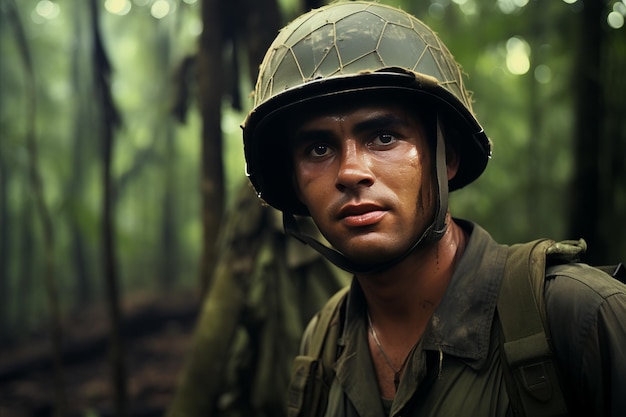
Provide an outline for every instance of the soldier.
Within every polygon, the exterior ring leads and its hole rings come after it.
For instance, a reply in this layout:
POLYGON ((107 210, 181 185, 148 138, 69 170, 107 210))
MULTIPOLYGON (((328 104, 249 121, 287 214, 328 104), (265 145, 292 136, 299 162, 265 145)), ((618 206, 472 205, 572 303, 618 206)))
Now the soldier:
POLYGON ((472 183, 485 169, 491 153, 491 143, 476 118, 457 63, 433 31, 410 14, 378 3, 354 1, 337 3, 304 14, 285 27, 271 45, 262 64, 255 92, 255 106, 244 123, 243 135, 249 179, 263 200, 283 212, 285 232, 307 243, 337 265, 353 274, 352 284, 312 321, 304 335, 301 356, 296 359, 289 396, 290 415, 348 416, 454 416, 570 415, 625 416, 626 412, 626 286, 599 270, 565 259, 579 248, 539 242, 524 252, 497 243, 478 224, 450 217, 447 193, 472 183), (520 298, 547 315, 536 334, 525 324, 526 308, 510 311, 520 298), (539 301, 505 284, 533 274, 540 277, 539 301), (299 230, 297 216, 310 216, 332 247, 299 230))

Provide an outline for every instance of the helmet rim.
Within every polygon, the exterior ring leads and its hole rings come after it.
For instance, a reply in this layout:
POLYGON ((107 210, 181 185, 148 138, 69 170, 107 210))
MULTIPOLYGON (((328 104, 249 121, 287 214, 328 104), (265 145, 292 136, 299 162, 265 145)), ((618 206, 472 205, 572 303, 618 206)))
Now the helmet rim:
MULTIPOLYGON (((260 104, 251 111, 243 124, 244 150, 246 161, 246 174, 260 197, 268 204, 279 210, 297 215, 309 215, 307 208, 300 202, 293 187, 292 177, 288 169, 278 170, 279 165, 285 168, 286 161, 275 161, 263 151, 263 147, 277 142, 277 125, 285 120, 285 116, 305 105, 310 105, 320 100, 336 97, 345 97, 356 94, 385 93, 401 95, 415 101, 416 106, 426 103, 434 104, 439 112, 443 113, 445 119, 459 131, 458 138, 450 138, 445 140, 459 151, 460 161, 458 172, 448 185, 450 191, 459 189, 472 182, 482 174, 491 155, 491 143, 473 114, 454 94, 442 86, 434 77, 400 68, 391 67, 357 74, 346 74, 314 80, 293 87, 276 94, 260 104)), ((282 138, 283 146, 287 147, 287 138, 282 138)))

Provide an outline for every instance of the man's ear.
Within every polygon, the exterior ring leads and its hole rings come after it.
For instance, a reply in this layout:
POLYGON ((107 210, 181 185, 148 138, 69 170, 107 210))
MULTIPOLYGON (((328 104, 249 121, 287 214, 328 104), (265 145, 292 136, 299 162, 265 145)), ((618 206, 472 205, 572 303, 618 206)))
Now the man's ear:
POLYGON ((448 145, 450 146, 446 146, 446 160, 448 181, 452 180, 456 175, 458 171, 460 162, 460 158, 459 154, 457 150, 454 146, 448 145))

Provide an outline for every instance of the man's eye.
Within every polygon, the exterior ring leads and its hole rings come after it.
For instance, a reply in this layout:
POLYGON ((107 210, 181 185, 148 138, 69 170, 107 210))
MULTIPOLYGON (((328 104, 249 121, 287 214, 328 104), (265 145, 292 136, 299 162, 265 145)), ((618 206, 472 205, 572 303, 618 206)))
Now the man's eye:
POLYGON ((396 137, 392 134, 387 133, 383 133, 378 135, 374 138, 373 144, 378 145, 387 145, 392 143, 396 141, 396 137))
POLYGON ((327 145, 323 144, 316 144, 309 149, 309 155, 313 157, 319 157, 327 155, 329 153, 329 149, 327 145))

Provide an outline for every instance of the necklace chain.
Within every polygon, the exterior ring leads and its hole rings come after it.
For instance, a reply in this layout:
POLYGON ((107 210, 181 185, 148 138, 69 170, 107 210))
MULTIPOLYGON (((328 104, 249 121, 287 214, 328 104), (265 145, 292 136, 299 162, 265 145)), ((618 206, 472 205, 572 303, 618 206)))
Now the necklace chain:
POLYGON ((400 367, 397 370, 396 368, 391 360, 384 350, 375 330, 373 326, 369 312, 368 310, 367 315, 368 323, 371 335, 380 352, 387 363, 394 373, 394 386, 397 393, 399 384, 402 371, 406 365, 411 354, 416 347, 417 343, 410 349, 400 367))

